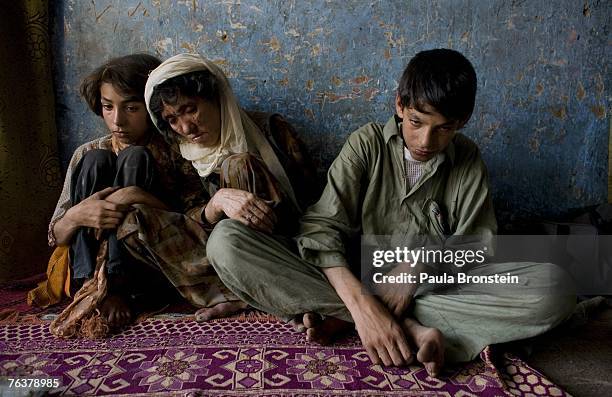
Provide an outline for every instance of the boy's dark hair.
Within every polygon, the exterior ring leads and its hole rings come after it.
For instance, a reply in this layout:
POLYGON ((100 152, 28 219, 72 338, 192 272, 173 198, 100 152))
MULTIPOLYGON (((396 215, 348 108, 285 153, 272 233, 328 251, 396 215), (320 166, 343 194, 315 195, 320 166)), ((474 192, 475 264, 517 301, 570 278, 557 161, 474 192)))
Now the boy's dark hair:
POLYGON ((209 70, 202 70, 188 73, 171 78, 161 83, 154 88, 149 104, 150 110, 156 118, 158 128, 167 139, 172 140, 174 133, 170 127, 163 119, 161 115, 165 104, 172 106, 176 104, 180 96, 199 97, 209 102, 219 102, 219 85, 215 76, 209 70))
POLYGON ((80 88, 80 94, 85 100, 92 111, 100 117, 102 114, 100 86, 104 83, 109 83, 124 96, 135 96, 144 103, 144 90, 149 73, 162 63, 158 58, 148 54, 140 53, 115 58, 111 59, 96 69, 82 81, 80 88))
POLYGON ((398 93, 402 107, 410 107, 422 112, 425 105, 432 107, 450 121, 467 122, 473 112, 477 87, 477 79, 475 71, 471 63, 459 52, 449 49, 434 49, 420 52, 413 57, 405 69, 399 82, 398 93))

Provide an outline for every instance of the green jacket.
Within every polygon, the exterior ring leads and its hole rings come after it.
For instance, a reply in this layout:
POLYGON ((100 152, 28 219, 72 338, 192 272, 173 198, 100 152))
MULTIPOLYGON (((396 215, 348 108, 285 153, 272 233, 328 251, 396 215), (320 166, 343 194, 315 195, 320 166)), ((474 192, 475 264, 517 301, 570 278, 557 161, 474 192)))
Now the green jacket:
POLYGON ((300 231, 296 238, 299 251, 304 259, 320 267, 347 266, 359 252, 356 243, 361 235, 389 235, 405 237, 418 236, 433 236, 446 241, 449 236, 477 236, 481 240, 490 241, 498 228, 490 195, 487 170, 476 144, 464 135, 457 133, 445 151, 427 163, 419 181, 410 190, 405 177, 404 146, 396 119, 392 117, 385 125, 370 123, 352 133, 328 171, 327 184, 319 201, 308 209, 301 219, 300 231))

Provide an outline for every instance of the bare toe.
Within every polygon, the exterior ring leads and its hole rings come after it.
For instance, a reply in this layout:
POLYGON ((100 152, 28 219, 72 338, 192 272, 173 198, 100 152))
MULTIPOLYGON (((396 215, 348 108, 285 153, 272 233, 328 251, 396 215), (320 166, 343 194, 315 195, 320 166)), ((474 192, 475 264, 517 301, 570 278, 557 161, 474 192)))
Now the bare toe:
POLYGON ((131 319, 131 312, 127 303, 123 297, 117 294, 108 295, 100 304, 100 313, 107 321, 111 328, 121 328, 129 323, 131 319))
POLYGON ((402 325, 406 333, 418 349, 416 357, 419 362, 422 363, 430 377, 437 377, 441 371, 444 363, 444 339, 443 335, 438 329, 426 327, 420 324, 413 319, 408 318, 403 321, 402 325))
POLYGON ((303 323, 306 328, 313 328, 317 327, 320 323, 321 322, 321 318, 318 314, 310 312, 303 314, 303 323))

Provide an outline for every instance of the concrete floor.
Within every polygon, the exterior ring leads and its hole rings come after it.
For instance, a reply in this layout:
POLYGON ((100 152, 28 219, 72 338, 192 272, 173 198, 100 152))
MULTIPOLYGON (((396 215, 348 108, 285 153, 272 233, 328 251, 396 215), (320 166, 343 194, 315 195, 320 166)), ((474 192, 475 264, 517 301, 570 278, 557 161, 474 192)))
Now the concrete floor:
POLYGON ((561 326, 551 332, 541 336, 531 343, 532 353, 524 358, 531 366, 545 374, 552 381, 574 396, 578 397, 587 396, 612 396, 612 298, 598 304, 582 312, 578 311, 568 323, 561 326))

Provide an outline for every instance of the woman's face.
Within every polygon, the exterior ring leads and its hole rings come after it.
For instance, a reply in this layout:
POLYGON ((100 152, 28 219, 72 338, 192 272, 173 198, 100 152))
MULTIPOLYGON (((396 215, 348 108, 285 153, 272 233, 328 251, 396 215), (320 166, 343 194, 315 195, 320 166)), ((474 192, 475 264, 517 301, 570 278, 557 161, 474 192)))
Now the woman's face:
POLYGON ((161 115, 163 120, 167 122, 174 132, 192 143, 196 143, 204 147, 213 147, 219 144, 220 139, 221 125, 220 111, 218 103, 207 101, 199 97, 193 97, 180 95, 174 105, 164 104, 161 115))
POLYGON ((115 140, 125 145, 132 145, 142 143, 149 133, 149 128, 148 115, 145 104, 138 97, 124 96, 110 83, 102 83, 100 88, 101 98, 102 115, 106 125, 115 140))

